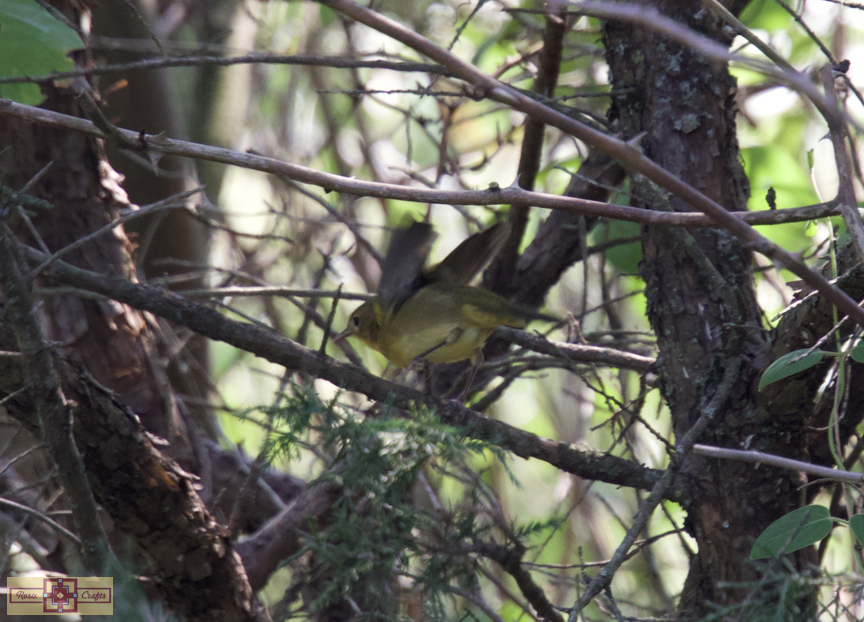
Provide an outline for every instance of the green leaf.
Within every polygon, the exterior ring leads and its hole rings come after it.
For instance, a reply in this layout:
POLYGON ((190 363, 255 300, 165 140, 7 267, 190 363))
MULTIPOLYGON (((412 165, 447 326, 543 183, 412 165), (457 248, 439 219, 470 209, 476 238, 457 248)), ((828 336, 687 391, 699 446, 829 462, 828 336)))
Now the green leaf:
POLYGON ((794 552, 811 545, 823 539, 830 533, 833 522, 826 507, 818 505, 808 505, 792 512, 782 517, 770 525, 759 537, 754 544, 750 556, 751 560, 770 558, 781 554, 794 552))
POLYGON ((779 358, 775 361, 766 369, 761 378, 758 385, 759 391, 768 385, 810 368, 814 366, 820 362, 825 353, 820 350, 816 350, 805 356, 799 360, 796 360, 807 352, 807 349, 801 349, 789 353, 779 358))
POLYGON ((855 346, 854 346, 850 353, 853 360, 860 363, 864 363, 864 342, 860 342, 855 346))
MULTIPOLYGON (((640 241, 634 241, 629 243, 612 246, 605 251, 607 260, 619 270, 627 274, 638 274, 639 268, 639 263, 642 259, 642 246, 640 241)), ((608 226, 608 233, 599 226, 592 234, 593 244, 600 244, 626 238, 637 237, 641 234, 641 226, 637 223, 626 221, 611 220, 608 226)))
POLYGON ((848 524, 853 533, 860 543, 864 545, 864 514, 856 514, 851 517, 848 524))
MULTIPOLYGON (((67 55, 70 50, 84 47, 80 37, 68 26, 54 17, 34 0, 3 0, 0 4, 0 77, 14 77, 45 74, 73 69, 75 64, 67 55)), ((0 84, 0 96, 30 105, 39 105, 44 99, 37 84, 0 84)))

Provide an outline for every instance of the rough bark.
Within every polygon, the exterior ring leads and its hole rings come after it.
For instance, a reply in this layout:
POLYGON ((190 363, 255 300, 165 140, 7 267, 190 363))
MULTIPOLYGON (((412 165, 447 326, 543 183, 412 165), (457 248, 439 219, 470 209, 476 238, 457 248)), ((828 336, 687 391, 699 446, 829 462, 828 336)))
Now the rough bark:
MULTIPOLYGON (((256 618, 254 599, 241 565, 220 525, 209 514, 193 488, 193 478, 154 449, 140 421, 156 434, 169 438, 181 456, 192 457, 174 398, 156 355, 157 345, 146 315, 122 304, 64 295, 44 298, 38 312, 47 338, 63 342, 62 351, 67 360, 54 357, 66 397, 75 409, 73 431, 95 494, 119 530, 133 538, 168 604, 191 619, 251 620, 256 618)), ((116 176, 105 161, 98 142, 86 137, 5 119, 0 122, 0 142, 8 147, 0 155, 0 170, 5 183, 14 188, 21 188, 50 161, 53 166, 29 192, 54 204, 53 210, 41 210, 33 221, 48 248, 55 251, 106 224, 126 199, 116 176)), ((81 265, 134 278, 127 241, 120 230, 89 242, 65 258, 81 265)), ((31 399, 25 393, 9 406, 10 413, 35 433, 31 399)), ((68 113, 78 109, 70 92, 52 90, 45 105, 68 113)), ((22 381, 8 365, 3 374, 3 395, 19 389, 22 381)), ((4 340, 4 350, 15 350, 14 341, 4 340)))
MULTIPOLYGON (((182 70, 131 70, 123 73, 123 87, 114 89, 111 76, 102 77, 96 82, 106 88, 105 110, 111 121, 119 126, 155 133, 164 132, 171 137, 186 137, 187 133, 181 109, 180 78, 187 79, 182 70)), ((142 275, 153 278, 190 272, 208 263, 210 230, 185 210, 166 210, 138 219, 127 224, 126 232, 137 247, 134 260, 142 275)), ((220 179, 199 181, 196 177, 200 165, 175 156, 167 156, 152 160, 123 152, 110 144, 106 146, 107 159, 122 176, 123 187, 133 204, 146 205, 202 185, 215 204, 218 197, 220 179)), ((210 388, 208 376, 209 360, 206 341, 192 335, 182 337, 183 347, 179 355, 164 357, 163 374, 178 393, 196 398, 183 405, 184 411, 212 440, 218 437, 213 408, 200 406, 206 402, 210 388)), ((146 41, 152 35, 140 14, 150 23, 156 23, 156 4, 136 2, 138 15, 124 3, 100 3, 93 7, 93 35, 102 36, 146 41)), ((142 53, 96 47, 93 52, 95 59, 107 63, 136 61, 146 56, 142 53)), ((197 273, 183 281, 184 287, 199 287, 204 283, 197 273)), ((186 199, 191 208, 198 200, 198 195, 186 199)), ((159 34, 169 46, 170 39, 159 34)))
MULTIPOLYGON (((781 455, 800 456, 805 449, 804 417, 773 420, 761 406, 756 386, 761 369, 767 365, 769 342, 755 298, 749 254, 731 235, 716 229, 696 229, 690 232, 647 226, 643 231, 643 262, 640 269, 646 284, 649 318, 657 337, 661 390, 671 410, 677 439, 682 437, 716 393, 724 370, 737 365, 738 383, 722 400, 726 407, 699 442, 738 448, 747 447, 781 455)), ((725 65, 707 61, 697 52, 674 43, 644 27, 610 23, 605 30, 605 42, 614 88, 613 111, 627 139, 645 132, 641 145, 651 158, 731 211, 745 210, 749 187, 741 165, 735 130, 735 84, 725 65)), ((709 602, 724 606, 742 601, 748 590, 721 586, 725 582, 757 581, 760 573, 747 560, 753 537, 774 520, 798 506, 800 476, 740 463, 691 458, 683 472, 698 482, 699 492, 689 501, 687 527, 699 544, 681 597, 680 608, 683 619, 697 619, 710 610, 709 602)), ((653 3, 662 13, 728 45, 730 41, 721 37, 720 23, 697 2, 660 2, 653 3)), ((684 211, 689 207, 637 177, 632 186, 637 202, 654 209, 684 211)), ((798 567, 816 559, 812 549, 796 557, 798 567)))

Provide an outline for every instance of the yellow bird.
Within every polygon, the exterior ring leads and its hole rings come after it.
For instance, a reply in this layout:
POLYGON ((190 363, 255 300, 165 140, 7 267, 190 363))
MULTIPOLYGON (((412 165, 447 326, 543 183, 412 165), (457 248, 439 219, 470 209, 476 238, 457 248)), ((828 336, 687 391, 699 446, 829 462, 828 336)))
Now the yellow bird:
POLYGON ((507 237, 508 230, 500 224, 468 238, 448 255, 438 266, 426 271, 420 270, 431 243, 432 229, 427 223, 415 223, 395 234, 382 268, 382 277, 377 296, 358 307, 350 316, 347 328, 336 339, 356 336, 402 369, 420 359, 433 363, 451 363, 470 359, 476 368, 483 361, 482 348, 493 331, 500 325, 523 329, 531 319, 558 320, 525 309, 494 293, 467 284, 498 251, 507 237))

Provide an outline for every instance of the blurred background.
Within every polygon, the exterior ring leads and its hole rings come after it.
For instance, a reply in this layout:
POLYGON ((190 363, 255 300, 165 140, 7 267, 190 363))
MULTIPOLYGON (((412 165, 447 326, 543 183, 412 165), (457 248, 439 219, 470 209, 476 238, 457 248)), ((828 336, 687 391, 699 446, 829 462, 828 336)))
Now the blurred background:
MULTIPOLYGON (((526 118, 494 101, 471 99, 454 79, 409 63, 428 63, 417 52, 313 2, 141 1, 136 3, 102 2, 93 12, 92 54, 100 64, 169 56, 190 56, 189 66, 133 70, 98 77, 106 113, 116 126, 259 154, 346 177, 411 186, 456 190, 511 186, 519 176, 526 118), (221 60, 251 53, 273 57, 225 66, 221 60)), ((437 262, 469 235, 508 217, 508 207, 431 205, 339 194, 247 169, 168 157, 155 161, 109 147, 109 162, 124 175, 130 202, 142 205, 203 186, 188 202, 195 207, 138 220, 128 231, 141 277, 182 291, 241 286, 283 287, 285 292, 262 296, 219 295, 219 307, 231 317, 264 324, 316 351, 321 346, 326 326, 340 332, 359 300, 338 300, 331 323, 332 295, 303 295, 300 289, 374 294, 391 231, 414 219, 429 219, 438 233, 430 259, 437 262)), ((523 560, 553 603, 573 602, 581 574, 611 557, 648 493, 581 479, 537 460, 522 460, 483 447, 458 459, 420 461, 412 493, 418 507, 450 517, 473 516, 473 527, 520 535, 527 548, 523 560)), ((650 373, 542 359, 528 352, 511 349, 504 359, 489 357, 486 374, 474 400, 506 385, 485 413, 518 428, 565 443, 580 443, 659 469, 667 467, 672 425, 650 373)), ((311 389, 324 404, 337 397, 345 413, 366 413, 372 404, 364 397, 284 369, 229 346, 182 332, 168 371, 200 427, 221 446, 253 457, 293 424, 270 409, 311 389)), ((834 198, 833 157, 824 120, 807 100, 762 74, 733 63, 738 85, 738 138, 751 189, 749 211, 814 205, 834 198)), ((632 222, 585 219, 572 225, 581 240, 581 252, 542 299, 541 310, 569 320, 548 335, 557 340, 612 347, 646 356, 656 356, 640 274, 640 226, 632 222)), ((528 2, 399 2, 377 2, 374 8, 518 89, 534 90, 547 16, 528 2)), ((803 73, 827 62, 814 34, 837 59, 852 59, 847 75, 853 85, 864 83, 864 12, 836 2, 803 2, 787 7, 776 1, 755 0, 740 13, 742 22, 803 73)), ((630 619, 655 619, 674 609, 695 549, 679 505, 665 501, 642 535, 645 545, 615 576, 615 601, 630 619)), ((568 14, 560 74, 551 103, 587 123, 609 131, 610 84, 599 20, 568 14)), ((537 617, 503 569, 462 551, 473 578, 443 601, 444 617, 491 616, 484 603, 505 621, 537 617)), ((564 193, 592 151, 581 141, 546 127, 533 190, 556 195, 564 193)), ((338 452, 321 443, 333 431, 322 424, 305 429, 289 451, 272 452, 273 466, 308 481, 329 468, 338 452)), ((765 325, 775 327, 780 312, 794 301, 795 277, 756 255, 755 281, 765 325)), ((816 263, 825 260, 831 230, 822 221, 759 227, 761 234, 816 263)), ((282 615, 310 615, 296 604, 304 560, 295 558, 271 578, 262 595, 282 615)), ((361 363, 375 375, 395 376, 383 357, 359 342, 326 345, 330 356, 361 363)), ((837 530, 823 565, 829 573, 860 573, 860 562, 846 531, 837 530)), ((846 582, 825 581, 825 602, 848 602, 847 620, 864 612, 853 591, 860 575, 846 582)), ((426 550, 401 566, 397 582, 408 592, 433 555, 426 550)), ((530 207, 520 250, 527 248, 551 211, 530 207)), ((630 205, 629 182, 616 179, 603 189, 610 202, 630 205)), ((738 36, 730 49, 759 60, 763 56, 738 36)), ((864 119, 861 102, 850 95, 847 110, 860 124, 864 119)), ((601 600, 591 619, 611 619, 601 600)), ((422 378, 411 374, 401 380, 420 386, 422 378)), ((844 236, 842 219, 835 218, 836 235, 844 236)))

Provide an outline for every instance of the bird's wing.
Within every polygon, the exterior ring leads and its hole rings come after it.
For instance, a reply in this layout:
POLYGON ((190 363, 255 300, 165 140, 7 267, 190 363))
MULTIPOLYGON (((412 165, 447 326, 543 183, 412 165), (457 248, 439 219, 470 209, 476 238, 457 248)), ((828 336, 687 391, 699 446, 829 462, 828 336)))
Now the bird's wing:
POLYGON ((432 269, 424 272, 423 277, 427 282, 442 282, 457 285, 467 285, 498 253, 509 236, 509 226, 505 223, 498 223, 481 232, 471 235, 450 252, 444 260, 432 269))
POLYGON ((395 310, 420 288, 419 280, 421 271, 430 251, 432 242, 436 236, 430 223, 414 222, 408 227, 394 231, 387 254, 382 264, 382 274, 378 289, 378 295, 385 305, 389 305, 395 310))

